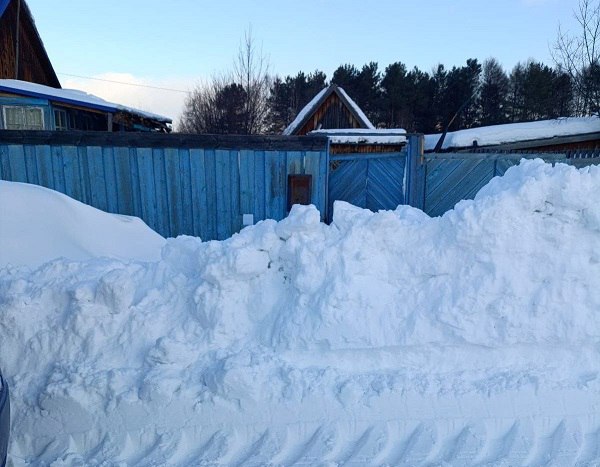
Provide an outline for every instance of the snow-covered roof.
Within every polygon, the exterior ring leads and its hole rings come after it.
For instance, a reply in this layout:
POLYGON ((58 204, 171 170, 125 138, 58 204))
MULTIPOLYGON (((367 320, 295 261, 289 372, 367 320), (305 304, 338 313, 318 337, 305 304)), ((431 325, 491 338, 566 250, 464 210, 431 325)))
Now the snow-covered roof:
POLYGON ((289 126, 283 130, 283 135, 291 135, 296 129, 300 127, 300 123, 304 121, 307 117, 309 113, 316 109, 321 100, 329 88, 324 88, 316 95, 311 100, 297 115, 296 117, 289 126))
POLYGON ((336 144, 402 144, 406 142, 406 131, 403 129, 334 129, 326 130, 315 130, 309 133, 311 135, 323 135, 328 136, 331 143, 336 144))
POLYGON ((345 92, 343 88, 337 86, 337 89, 342 96, 347 100, 347 102, 353 111, 359 116, 359 120, 365 123, 368 129, 375 129, 375 127, 364 113, 361 108, 357 105, 355 101, 351 99, 349 95, 345 92))
POLYGON ((332 93, 336 93, 342 101, 346 103, 350 111, 359 122, 365 129, 375 129, 375 127, 360 108, 348 95, 342 88, 334 84, 332 84, 321 91, 301 110, 289 126, 283 131, 283 135, 293 135, 296 131, 300 130, 309 118, 332 93))
POLYGON ((113 113, 116 112, 124 112, 145 118, 165 123, 172 123, 172 119, 167 117, 133 108, 119 104, 110 102, 98 97, 79 90, 69 89, 58 89, 43 85, 19 80, 5 79, 0 79, 0 91, 5 92, 32 97, 47 99, 55 102, 59 102, 113 113))
MULTIPOLYGON (((530 122, 496 125, 450 132, 446 134, 442 149, 474 147, 474 141, 478 147, 548 139, 559 137, 581 135, 593 133, 600 133, 600 116, 590 117, 572 117, 530 122)), ((442 134, 434 134, 425 136, 425 150, 430 151, 434 149, 442 134)))

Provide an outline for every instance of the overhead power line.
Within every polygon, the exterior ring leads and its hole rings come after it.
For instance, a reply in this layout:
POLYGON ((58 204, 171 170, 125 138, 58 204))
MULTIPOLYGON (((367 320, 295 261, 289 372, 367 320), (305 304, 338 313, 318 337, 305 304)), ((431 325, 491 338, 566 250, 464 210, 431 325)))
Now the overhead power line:
POLYGON ((176 89, 147 85, 130 83, 126 82, 98 78, 65 73, 57 72, 57 74, 65 76, 74 77, 84 79, 99 81, 112 83, 125 85, 139 87, 154 89, 173 92, 183 93, 188 94, 189 92, 187 91, 176 89))

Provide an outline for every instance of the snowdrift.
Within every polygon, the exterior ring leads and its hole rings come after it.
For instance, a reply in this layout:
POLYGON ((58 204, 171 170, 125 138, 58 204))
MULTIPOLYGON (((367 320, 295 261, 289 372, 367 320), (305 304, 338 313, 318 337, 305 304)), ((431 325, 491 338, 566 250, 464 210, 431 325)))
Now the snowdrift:
POLYGON ((165 242, 163 238, 144 224, 140 218, 109 214, 79 202, 58 192, 37 185, 0 181, 0 265, 29 266, 34 268, 59 257, 63 257, 73 260, 83 260, 103 256, 152 261, 160 260, 160 251, 165 242))
POLYGON ((223 242, 204 242, 187 236, 168 240, 158 261, 146 262, 93 257, 84 261, 54 260, 33 271, 11 267, 0 270, 0 364, 12 388, 13 432, 10 455, 16 466, 30 463, 154 465, 476 465, 592 465, 600 460, 599 378, 600 304, 600 168, 551 167, 540 161, 525 161, 489 183, 473 201, 463 201, 439 219, 402 205, 395 211, 375 213, 337 202, 332 226, 323 225, 315 208, 295 206, 287 220, 262 222, 223 242))

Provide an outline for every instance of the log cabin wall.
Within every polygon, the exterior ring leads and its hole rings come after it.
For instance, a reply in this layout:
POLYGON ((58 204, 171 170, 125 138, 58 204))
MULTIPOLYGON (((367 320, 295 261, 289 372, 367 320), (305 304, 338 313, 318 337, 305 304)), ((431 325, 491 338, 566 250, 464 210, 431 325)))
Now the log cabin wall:
POLYGON ((60 84, 48 57, 36 28, 30 11, 25 1, 21 0, 19 13, 19 0, 11 0, 0 19, 0 79, 18 79, 54 87, 60 88, 60 84), (19 17, 19 75, 15 77, 16 63, 16 45, 17 17, 19 17))
POLYGON ((305 135, 311 131, 318 129, 342 129, 361 128, 361 124, 352 114, 344 104, 335 92, 330 95, 316 111, 312 117, 308 120, 297 134, 300 135, 305 135))

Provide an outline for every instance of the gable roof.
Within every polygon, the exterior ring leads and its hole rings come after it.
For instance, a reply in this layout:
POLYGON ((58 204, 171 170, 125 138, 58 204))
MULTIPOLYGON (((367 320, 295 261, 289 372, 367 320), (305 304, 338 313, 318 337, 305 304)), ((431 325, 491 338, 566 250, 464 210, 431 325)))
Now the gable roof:
POLYGON ((123 112, 131 114, 143 118, 157 121, 163 123, 173 123, 170 118, 107 101, 99 97, 84 92, 79 90, 69 89, 58 89, 34 83, 18 80, 0 79, 0 91, 23 96, 46 99, 50 101, 55 102, 73 105, 80 107, 112 113, 123 112))
MULTIPOLYGON (((567 117, 558 119, 496 125, 462 130, 447 133, 442 146, 443 150, 501 146, 505 149, 523 149, 530 147, 542 146, 572 142, 565 140, 575 138, 581 141, 600 139, 600 116, 594 116, 590 117, 567 117)), ((433 151, 442 134, 425 135, 425 151, 433 151)))
MULTIPOLYGON (((38 31, 31 11, 25 0, 20 0, 20 22, 31 31, 30 35, 37 47, 38 57, 42 63, 48 80, 48 83, 57 88, 61 87, 60 82, 53 67, 38 31)), ((19 0, 0 0, 0 23, 3 16, 9 8, 12 2, 15 2, 19 0)))
POLYGON ((358 122, 361 128, 374 130, 375 127, 360 108, 348 95, 343 89, 335 84, 331 84, 319 92, 298 114, 289 126, 283 131, 283 135, 293 135, 300 131, 309 120, 313 117, 316 112, 327 100, 332 94, 336 94, 340 100, 345 106, 351 114, 358 122))

